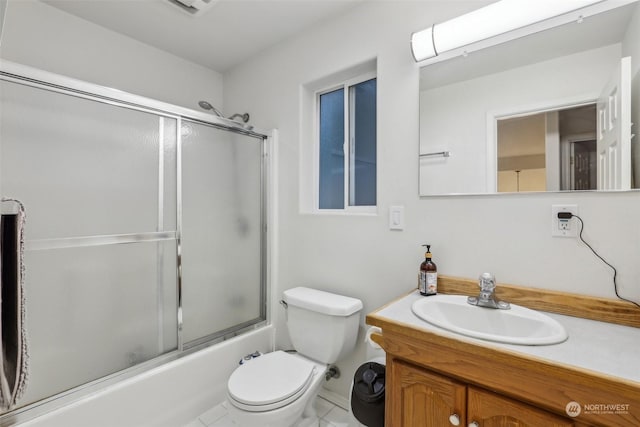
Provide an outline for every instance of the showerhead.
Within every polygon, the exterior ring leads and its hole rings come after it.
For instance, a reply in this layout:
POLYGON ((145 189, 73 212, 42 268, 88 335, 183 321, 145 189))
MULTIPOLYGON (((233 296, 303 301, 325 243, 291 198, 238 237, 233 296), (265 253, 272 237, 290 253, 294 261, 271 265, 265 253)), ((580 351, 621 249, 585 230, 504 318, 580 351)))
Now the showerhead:
POLYGON ((223 114, 211 104, 206 101, 202 100, 198 102, 198 104, 202 109, 206 110, 211 111, 215 114, 220 117, 223 117, 223 114))
POLYGON ((201 101, 198 102, 198 105, 202 108, 207 110, 211 110, 213 107, 209 102, 201 100, 201 101))

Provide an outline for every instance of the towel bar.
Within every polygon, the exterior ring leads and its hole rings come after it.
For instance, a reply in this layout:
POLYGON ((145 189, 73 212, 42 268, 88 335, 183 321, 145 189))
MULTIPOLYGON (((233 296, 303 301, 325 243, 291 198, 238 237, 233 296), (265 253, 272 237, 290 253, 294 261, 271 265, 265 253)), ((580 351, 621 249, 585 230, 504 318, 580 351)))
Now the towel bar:
POLYGON ((450 151, 443 151, 439 152, 436 152, 420 154, 419 157, 430 157, 435 156, 450 157, 450 151))

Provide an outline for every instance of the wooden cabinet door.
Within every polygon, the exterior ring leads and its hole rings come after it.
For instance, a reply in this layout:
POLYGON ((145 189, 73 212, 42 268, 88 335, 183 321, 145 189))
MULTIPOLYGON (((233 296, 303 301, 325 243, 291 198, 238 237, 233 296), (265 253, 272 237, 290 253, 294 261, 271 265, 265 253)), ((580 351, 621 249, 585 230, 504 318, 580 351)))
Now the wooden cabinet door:
POLYGON ((387 391, 387 410, 386 425, 396 427, 441 427, 450 425, 450 416, 456 415, 461 426, 466 425, 465 411, 466 407, 466 385, 453 380, 436 374, 430 373, 420 368, 395 360, 391 364, 391 389, 387 391))
POLYGON ((468 387, 468 397, 467 418, 470 426, 474 421, 481 427, 572 427, 576 425, 571 419, 566 419, 517 401, 512 400, 491 392, 472 387, 468 387))

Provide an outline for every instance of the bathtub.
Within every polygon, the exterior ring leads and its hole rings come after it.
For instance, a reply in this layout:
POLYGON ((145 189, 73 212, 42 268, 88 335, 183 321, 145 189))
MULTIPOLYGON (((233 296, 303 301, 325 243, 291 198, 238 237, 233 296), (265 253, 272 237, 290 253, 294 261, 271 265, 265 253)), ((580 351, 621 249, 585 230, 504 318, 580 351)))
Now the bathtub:
POLYGON ((274 327, 269 325, 211 346, 105 388, 68 405, 16 425, 27 427, 125 427, 157 426, 179 427, 188 423, 210 408, 225 400, 227 378, 238 364, 241 357, 257 350, 264 352, 272 351, 274 343, 274 327))

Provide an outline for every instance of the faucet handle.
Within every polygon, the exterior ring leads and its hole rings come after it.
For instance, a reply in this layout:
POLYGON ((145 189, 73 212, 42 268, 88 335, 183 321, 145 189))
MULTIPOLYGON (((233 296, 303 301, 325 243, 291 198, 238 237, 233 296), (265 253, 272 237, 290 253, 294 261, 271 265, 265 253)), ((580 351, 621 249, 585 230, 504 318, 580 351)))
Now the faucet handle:
POLYGON ((489 292, 493 292, 493 291, 496 287, 495 277, 490 273, 483 273, 479 278, 479 286, 483 292, 487 291, 489 292))

